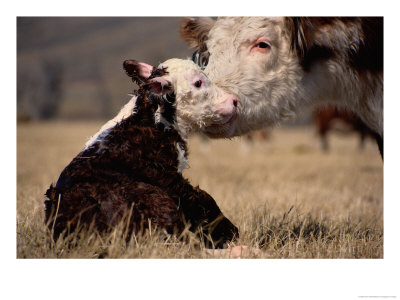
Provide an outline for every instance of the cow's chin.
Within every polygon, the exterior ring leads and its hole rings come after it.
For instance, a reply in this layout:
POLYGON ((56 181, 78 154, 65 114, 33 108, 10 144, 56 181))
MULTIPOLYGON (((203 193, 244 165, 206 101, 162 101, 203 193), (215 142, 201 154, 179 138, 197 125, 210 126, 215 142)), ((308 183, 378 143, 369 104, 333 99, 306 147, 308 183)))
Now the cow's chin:
POLYGON ((227 138, 235 136, 236 129, 237 114, 234 114, 227 122, 220 124, 213 124, 204 128, 203 131, 204 134, 211 138, 227 138))

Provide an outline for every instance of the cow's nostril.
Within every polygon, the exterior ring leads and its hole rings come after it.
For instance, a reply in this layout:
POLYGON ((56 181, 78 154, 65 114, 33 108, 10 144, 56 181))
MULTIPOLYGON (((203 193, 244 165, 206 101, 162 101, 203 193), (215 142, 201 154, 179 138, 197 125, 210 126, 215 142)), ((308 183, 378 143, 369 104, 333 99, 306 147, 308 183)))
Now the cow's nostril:
POLYGON ((238 103, 237 99, 233 99, 233 104, 236 108, 238 103))

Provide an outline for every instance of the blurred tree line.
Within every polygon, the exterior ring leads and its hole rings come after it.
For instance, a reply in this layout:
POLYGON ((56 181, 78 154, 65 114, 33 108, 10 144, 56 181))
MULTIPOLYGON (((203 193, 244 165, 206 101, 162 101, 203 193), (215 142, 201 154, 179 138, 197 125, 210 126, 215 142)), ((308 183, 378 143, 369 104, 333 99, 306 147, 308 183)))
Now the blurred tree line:
POLYGON ((156 65, 165 60, 174 57, 185 58, 191 56, 191 51, 179 37, 178 31, 181 18, 163 17, 154 18, 145 17, 17 17, 17 120, 79 119, 107 119, 114 115, 127 101, 134 86, 122 69, 122 61, 130 58, 156 65))
POLYGON ((64 67, 62 63, 57 61, 41 60, 36 66, 30 66, 29 72, 19 72, 17 79, 17 100, 18 116, 19 120, 40 119, 44 119, 45 120, 57 117, 63 96, 63 79, 64 67))

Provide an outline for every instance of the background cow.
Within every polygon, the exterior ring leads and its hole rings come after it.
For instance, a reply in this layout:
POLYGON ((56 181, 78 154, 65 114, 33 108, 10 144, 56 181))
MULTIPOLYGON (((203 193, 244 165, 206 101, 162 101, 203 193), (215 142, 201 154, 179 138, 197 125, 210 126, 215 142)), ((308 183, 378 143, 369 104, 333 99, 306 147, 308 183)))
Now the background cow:
POLYGON ((365 139, 369 136, 375 139, 376 135, 357 115, 349 111, 329 106, 327 107, 320 107, 315 109, 313 113, 313 117, 317 130, 319 136, 321 141, 321 146, 324 151, 328 151, 329 149, 328 137, 327 136, 329 131, 337 128, 340 124, 344 125, 343 129, 352 130, 358 133, 360 138, 359 147, 361 151, 365 145, 365 139))

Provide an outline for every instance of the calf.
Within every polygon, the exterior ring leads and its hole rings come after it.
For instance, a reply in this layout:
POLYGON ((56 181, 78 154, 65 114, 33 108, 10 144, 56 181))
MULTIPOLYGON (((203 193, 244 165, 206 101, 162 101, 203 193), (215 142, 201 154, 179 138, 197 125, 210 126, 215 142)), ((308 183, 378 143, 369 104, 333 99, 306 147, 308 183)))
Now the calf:
POLYGON ((128 223, 128 233, 139 233, 149 221, 154 225, 170 234, 181 234, 187 222, 191 231, 198 232, 200 228, 205 235, 212 238, 206 245, 220 248, 227 242, 238 236, 238 229, 223 215, 212 197, 197 187, 193 187, 181 174, 187 163, 187 150, 186 139, 190 133, 210 124, 223 122, 236 116, 236 101, 214 86, 193 62, 186 60, 170 59, 156 69, 149 65, 131 60, 124 61, 124 68, 127 73, 140 87, 131 100, 114 119, 108 122, 88 142, 85 147, 62 172, 55 186, 51 185, 46 194, 45 208, 46 222, 53 233, 55 240, 63 231, 72 232, 79 226, 86 227, 94 226, 98 231, 105 232, 110 230, 125 218, 128 223))
POLYGON ((237 98, 239 103, 238 118, 227 126, 214 126, 204 128, 204 132, 212 137, 229 137, 243 134, 252 130, 275 124, 282 119, 292 115, 301 107, 326 103, 345 107, 357 113, 370 129, 375 132, 381 155, 383 151, 383 18, 377 17, 360 18, 356 17, 339 18, 335 17, 277 17, 273 18, 261 17, 244 17, 242 18, 220 18, 216 21, 210 18, 186 19, 182 22, 181 35, 190 45, 198 50, 195 54, 195 60, 204 67, 206 73, 212 81, 237 98))

